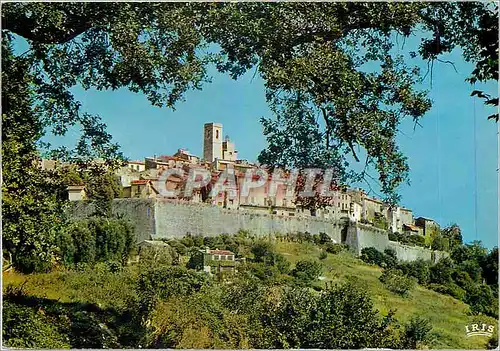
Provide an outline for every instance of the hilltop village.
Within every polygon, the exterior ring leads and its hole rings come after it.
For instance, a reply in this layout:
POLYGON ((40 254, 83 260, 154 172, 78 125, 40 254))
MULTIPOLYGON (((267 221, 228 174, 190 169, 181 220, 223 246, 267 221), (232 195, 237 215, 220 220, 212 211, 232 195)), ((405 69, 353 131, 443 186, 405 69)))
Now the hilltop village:
MULTIPOLYGON (((182 199, 192 203, 206 203, 223 208, 293 217, 313 217, 336 220, 345 218, 351 221, 371 225, 390 232, 429 237, 433 231, 439 230, 439 226, 434 220, 423 217, 414 217, 411 209, 400 207, 392 207, 380 200, 367 194, 361 189, 342 188, 336 191, 328 206, 312 211, 301 208, 295 201, 296 195, 282 189, 270 196, 268 187, 251 188, 243 197, 240 180, 229 195, 227 190, 212 197, 202 190, 194 192, 190 199, 182 199)), ((242 179, 248 169, 258 169, 258 165, 239 158, 235 145, 228 137, 223 138, 223 126, 219 123, 205 123, 203 131, 203 157, 196 156, 185 149, 180 149, 173 155, 164 155, 147 157, 142 161, 127 161, 125 166, 115 173, 122 187, 122 198, 158 198, 163 196, 158 189, 158 181, 165 170, 181 169, 187 173, 193 169, 204 169, 212 172, 212 179, 216 180, 219 173, 232 168, 237 179, 242 179)), ((68 186, 69 199, 73 201, 85 199, 85 187, 81 185, 68 186)), ((166 189, 178 189, 185 180, 175 174, 166 178, 166 189)), ((48 160, 43 160, 45 168, 54 164, 48 160)))

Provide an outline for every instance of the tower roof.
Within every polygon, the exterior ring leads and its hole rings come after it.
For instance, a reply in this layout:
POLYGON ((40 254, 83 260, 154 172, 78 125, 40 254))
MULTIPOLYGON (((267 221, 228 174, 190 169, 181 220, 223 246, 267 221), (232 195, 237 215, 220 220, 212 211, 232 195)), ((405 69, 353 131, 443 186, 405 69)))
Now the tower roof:
POLYGON ((213 122, 209 122, 204 124, 205 128, 207 126, 219 127, 222 128, 222 124, 220 123, 213 122))

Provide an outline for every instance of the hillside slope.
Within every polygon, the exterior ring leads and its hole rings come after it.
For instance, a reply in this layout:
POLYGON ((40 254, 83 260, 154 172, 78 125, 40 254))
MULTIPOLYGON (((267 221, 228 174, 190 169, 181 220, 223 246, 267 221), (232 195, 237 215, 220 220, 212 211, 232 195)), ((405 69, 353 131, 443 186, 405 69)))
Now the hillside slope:
MULTIPOLYGON (((417 314, 430 319, 433 326, 434 340, 429 346, 435 349, 480 349, 485 348, 488 338, 484 336, 478 336, 467 338, 465 332, 465 326, 479 319, 478 317, 467 315, 468 306, 464 303, 447 295, 443 295, 419 286, 406 298, 402 297, 387 290, 379 280, 382 270, 377 267, 366 264, 348 253, 344 252, 336 255, 328 254, 327 258, 322 261, 325 266, 324 281, 341 281, 349 279, 356 279, 369 290, 376 307, 381 313, 385 314, 391 309, 396 309, 396 318, 403 322, 417 314)), ((286 242, 282 242, 277 244, 277 251, 283 254, 293 263, 301 259, 313 259, 319 261, 320 249, 316 246, 308 243, 302 244, 286 242)), ((497 326, 499 322, 489 317, 481 316, 479 320, 497 326)))
MULTIPOLYGON (((406 322, 413 316, 418 315, 428 318, 432 324, 433 341, 428 345, 432 349, 484 349, 489 338, 482 336, 466 337, 465 326, 477 321, 498 326, 498 322, 491 318, 482 316, 480 318, 468 315, 468 305, 449 296, 440 294, 419 286, 406 298, 390 292, 379 280, 382 270, 377 267, 366 264, 349 253, 329 254, 326 259, 320 260, 320 248, 310 243, 278 242, 275 249, 293 263, 303 259, 321 261, 324 267, 322 280, 317 283, 322 285, 349 280, 355 280, 368 290, 376 307, 384 315, 391 309, 396 310, 396 318, 401 322, 406 322)), ((93 304, 100 309, 112 309, 123 306, 134 294, 133 287, 137 278, 138 270, 131 266, 126 272, 111 274, 88 273, 77 271, 55 271, 50 273, 26 275, 14 273, 3 273, 4 292, 9 284, 19 285, 24 283, 24 289, 28 295, 67 305, 83 304, 93 304)))

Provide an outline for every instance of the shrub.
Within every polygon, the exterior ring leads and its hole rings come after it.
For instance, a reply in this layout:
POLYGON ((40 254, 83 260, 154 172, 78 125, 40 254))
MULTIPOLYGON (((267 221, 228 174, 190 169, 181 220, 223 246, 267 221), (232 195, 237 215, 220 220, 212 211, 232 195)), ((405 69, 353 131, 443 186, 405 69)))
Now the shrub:
POLYGON ((452 277, 454 270, 454 265, 452 261, 448 258, 443 258, 430 268, 430 282, 437 284, 446 285, 452 282, 452 277))
POLYGON ((260 240, 252 245, 251 250, 251 251, 254 256, 254 261, 257 262, 263 262, 265 258, 265 257, 270 256, 273 252, 273 246, 270 242, 262 240, 260 240))
POLYGON ((327 258, 328 257, 327 252, 322 250, 320 253, 319 258, 321 260, 323 260, 327 258))
MULTIPOLYGON (((307 299, 295 308, 302 306, 307 310, 299 314, 293 314, 292 318, 298 315, 296 320, 292 319, 285 313, 283 318, 289 320, 288 325, 293 324, 299 326, 298 335, 302 336, 300 342, 300 348, 307 349, 354 349, 386 347, 394 347, 390 340, 392 336, 391 321, 385 322, 377 315, 377 311, 373 308, 373 303, 368 293, 357 285, 350 283, 340 285, 329 288, 319 295, 319 298, 311 300, 307 299), (307 317, 300 318, 303 314, 307 317)), ((292 340, 295 335, 287 334, 288 328, 282 330, 292 340)))
POLYGON ((440 234, 437 234, 434 238, 432 242, 431 246, 433 250, 448 251, 450 247, 448 238, 444 237, 440 234))
POLYGON ((65 348, 71 348, 65 339, 64 335, 61 335, 51 320, 40 311, 31 307, 17 304, 4 297, 2 313, 2 333, 5 346, 16 348, 46 348, 50 349, 65 348))
POLYGON ((262 262, 248 262, 238 270, 241 271, 248 271, 251 275, 268 284, 273 284, 281 281, 282 279, 281 273, 277 267, 272 265, 268 265, 262 262))
POLYGON ((204 244, 204 239, 202 235, 195 235, 197 236, 192 236, 193 241, 194 245, 194 246, 198 247, 202 247, 204 244))
POLYGON ((432 330, 432 326, 429 320, 422 317, 416 316, 411 318, 409 322, 404 325, 404 333, 402 337, 402 348, 408 349, 412 349, 423 348, 429 340, 430 336, 430 331, 432 330))
POLYGON ((458 285, 451 283, 450 282, 447 286, 443 285, 431 283, 427 287, 427 288, 437 292, 443 294, 449 295, 456 298, 460 300, 463 300, 465 296, 465 290, 461 289, 458 285))
POLYGON ((165 266, 163 267, 154 267, 140 274, 137 284, 137 289, 141 303, 141 308, 148 310, 153 306, 158 299, 166 299, 172 296, 184 296, 200 290, 203 286, 208 284, 208 280, 204 274, 199 274, 183 267, 175 266, 165 266))
POLYGON ((177 253, 172 247, 168 246, 148 246, 146 247, 141 247, 139 251, 139 259, 141 264, 154 265, 172 265, 177 254, 177 253))
POLYGON ((416 279, 412 277, 405 276, 401 270, 391 269, 386 269, 380 277, 379 280, 391 291, 402 296, 408 296, 409 294, 414 288, 416 284, 416 279))
POLYGON ((181 239, 181 243, 186 247, 189 248, 195 246, 195 243, 191 235, 186 235, 181 239))
POLYGON ((419 235, 409 235, 408 240, 408 242, 417 246, 424 247, 426 247, 425 240, 425 239, 423 236, 419 235))
POLYGON ((476 282, 481 282, 482 280, 482 270, 478 262, 473 260, 466 260, 461 263, 458 267, 459 270, 467 273, 472 280, 476 282))
POLYGON ((8 288, 4 297, 3 312, 3 337, 6 344, 14 347, 31 348, 100 348, 115 348, 119 346, 114 331, 107 328, 106 321, 97 306, 89 304, 69 304, 47 299, 27 295, 19 288, 8 288))
POLYGON ((498 337, 497 335, 493 335, 488 341, 486 345, 486 348, 489 349, 497 349, 498 347, 498 337))
POLYGON ((331 243, 332 241, 331 237, 326 234, 327 233, 321 232, 319 234, 318 243, 321 245, 328 243, 331 243))
POLYGON ((388 268, 392 268, 396 267, 397 263, 398 262, 396 253, 393 249, 389 248, 388 248, 384 250, 384 258, 385 266, 388 268))
POLYGON ((425 285, 429 282, 430 276, 430 263, 421 259, 411 262, 403 262, 398 264, 397 268, 401 270, 406 275, 414 277, 418 280, 418 284, 425 285))
POLYGON ((82 221, 73 224, 67 229, 73 245, 68 248, 61 248, 62 252, 66 255, 65 261, 75 263, 92 263, 96 261, 96 234, 91 232, 87 221, 82 221), (72 253, 71 249, 75 250, 72 253))
POLYGON ((397 233, 389 232, 388 234, 388 238, 391 242, 392 241, 398 242, 399 240, 399 233, 395 232, 397 233))
POLYGON ((128 258, 135 248, 135 238, 133 234, 133 227, 126 221, 121 219, 97 218, 92 218, 70 224, 60 236, 58 243, 60 251, 61 262, 68 266, 75 266, 81 263, 92 264, 96 262, 116 261, 126 265, 128 258))
POLYGON ((204 237, 203 241, 203 245, 208 247, 212 249, 216 249, 221 248, 224 246, 224 243, 219 235, 215 237, 204 237))
POLYGON ((175 252, 179 255, 186 255, 188 250, 186 246, 181 242, 176 239, 172 239, 167 242, 169 246, 173 248, 175 252))
POLYGON ((337 254, 348 249, 347 245, 343 244, 335 244, 330 242, 324 245, 326 250, 328 253, 337 254))
POLYGON ((365 262, 371 264, 375 264, 381 266, 384 262, 384 254, 372 247, 367 247, 369 248, 364 248, 362 249, 360 258, 365 262))
POLYGON ((13 263, 15 268, 21 272, 26 274, 36 272, 48 272, 52 267, 53 263, 33 253, 36 252, 28 247, 22 247, 16 251, 16 255, 13 256, 13 263))
POLYGON ((301 282, 306 283, 310 283, 318 279, 322 271, 322 267, 321 263, 312 261, 302 260, 297 262, 295 269, 292 271, 292 275, 297 278, 301 282))
POLYGON ((491 316, 497 319, 498 315, 498 300, 494 296, 492 291, 490 287, 484 284, 477 284, 470 286, 466 292, 464 300, 470 307, 472 314, 483 314, 491 316))
POLYGON ((276 253, 272 253, 271 255, 267 256, 265 260, 263 261, 268 265, 272 265, 276 267, 281 274, 288 274, 290 270, 290 263, 282 254, 276 253))

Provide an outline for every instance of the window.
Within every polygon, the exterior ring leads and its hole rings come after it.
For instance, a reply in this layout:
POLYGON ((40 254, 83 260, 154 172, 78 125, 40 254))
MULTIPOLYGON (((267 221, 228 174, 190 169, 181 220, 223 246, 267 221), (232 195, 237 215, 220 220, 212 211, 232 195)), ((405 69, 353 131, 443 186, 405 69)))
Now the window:
POLYGON ((219 132, 220 131, 216 130, 216 139, 220 138, 219 137, 219 132))
POLYGON ((221 257, 221 260, 226 260, 226 256, 224 255, 219 256, 221 257))

